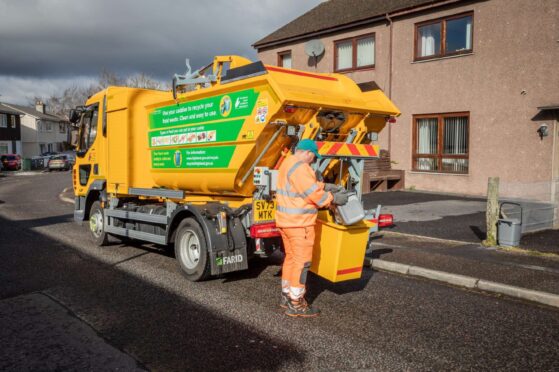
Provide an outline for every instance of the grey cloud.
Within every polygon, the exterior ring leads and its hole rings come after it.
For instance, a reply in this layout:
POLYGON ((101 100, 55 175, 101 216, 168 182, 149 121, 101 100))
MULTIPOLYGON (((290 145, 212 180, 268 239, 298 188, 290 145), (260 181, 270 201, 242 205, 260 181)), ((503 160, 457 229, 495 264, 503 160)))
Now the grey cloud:
POLYGON ((184 72, 184 57, 190 57, 193 67, 203 65, 215 55, 238 54, 255 60, 256 54, 251 44, 319 3, 320 0, 299 1, 295 0, 178 1, 164 0, 153 1, 143 0, 108 0, 84 1, 62 0, 55 1, 39 0, 0 0, 0 13, 5 15, 0 23, 0 72, 3 76, 57 78, 77 76, 96 76, 103 67, 122 75, 145 72, 159 79, 169 79, 174 72, 184 72))

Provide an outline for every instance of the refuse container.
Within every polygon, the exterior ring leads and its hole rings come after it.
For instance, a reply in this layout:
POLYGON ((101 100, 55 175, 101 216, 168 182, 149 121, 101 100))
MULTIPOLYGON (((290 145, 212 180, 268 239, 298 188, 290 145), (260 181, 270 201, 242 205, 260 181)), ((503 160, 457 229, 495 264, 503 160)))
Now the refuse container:
POLYGON ((523 214, 522 206, 520 204, 511 202, 504 202, 500 204, 499 212, 499 216, 501 216, 502 207, 506 204, 518 206, 520 210, 520 219, 510 218, 499 218, 497 226, 497 236, 498 244, 504 246, 512 246, 516 247, 519 246, 522 232, 523 214))
POLYGON ((330 214, 328 210, 320 210, 318 216, 315 228, 316 236, 313 252, 313 257, 310 271, 334 283, 354 279, 358 279, 361 277, 367 244, 369 236, 369 230, 373 225, 367 221, 362 220, 350 226, 346 226, 335 223, 334 217, 330 214))
POLYGON ((22 162, 22 170, 27 171, 31 170, 31 159, 25 158, 24 158, 22 162))

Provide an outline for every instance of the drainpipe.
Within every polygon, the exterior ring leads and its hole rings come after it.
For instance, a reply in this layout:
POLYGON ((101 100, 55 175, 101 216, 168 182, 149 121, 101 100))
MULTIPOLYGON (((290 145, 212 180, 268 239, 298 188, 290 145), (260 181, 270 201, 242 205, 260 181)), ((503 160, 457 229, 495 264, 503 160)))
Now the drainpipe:
MULTIPOLYGON (((390 35, 389 40, 389 70, 388 95, 389 99, 392 99, 392 70, 393 48, 393 22, 391 18, 389 13, 387 13, 386 18, 389 23, 390 30, 389 31, 390 35)), ((388 127, 388 151, 391 157, 392 156, 391 151, 391 128, 392 126, 389 122, 388 127)))
POLYGON ((553 143, 551 169, 551 200, 555 206, 554 220, 553 225, 554 228, 559 228, 559 199, 557 196, 557 184, 559 181, 559 172, 555 170, 559 165, 556 164, 557 150, 558 142, 557 144, 558 129, 559 117, 556 117, 553 124, 553 143))

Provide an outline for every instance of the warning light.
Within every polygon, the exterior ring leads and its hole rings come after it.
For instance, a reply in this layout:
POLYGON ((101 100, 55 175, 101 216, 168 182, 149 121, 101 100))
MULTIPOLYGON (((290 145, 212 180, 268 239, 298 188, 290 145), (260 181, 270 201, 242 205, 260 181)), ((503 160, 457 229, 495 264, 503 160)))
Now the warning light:
POLYGON ((391 214, 381 214, 378 219, 378 226, 381 227, 389 227, 393 225, 393 215, 391 214))

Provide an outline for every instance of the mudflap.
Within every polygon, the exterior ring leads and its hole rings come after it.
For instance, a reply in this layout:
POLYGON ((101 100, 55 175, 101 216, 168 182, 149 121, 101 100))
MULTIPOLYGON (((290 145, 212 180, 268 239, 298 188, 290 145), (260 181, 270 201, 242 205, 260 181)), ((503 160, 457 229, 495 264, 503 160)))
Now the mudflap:
POLYGON ((210 252, 211 266, 211 271, 212 275, 217 275, 230 272, 244 270, 248 269, 248 261, 246 245, 244 247, 235 249, 231 251, 225 250, 214 252, 210 252))
POLYGON ((235 216, 227 209, 220 205, 207 204, 202 212, 205 217, 205 222, 208 228, 207 232, 211 235, 209 240, 211 242, 208 247, 209 256, 210 260, 211 274, 215 275, 248 269, 248 263, 247 240, 244 228, 239 218, 235 216), (227 232, 222 234, 214 217, 220 211, 227 211, 227 232))

